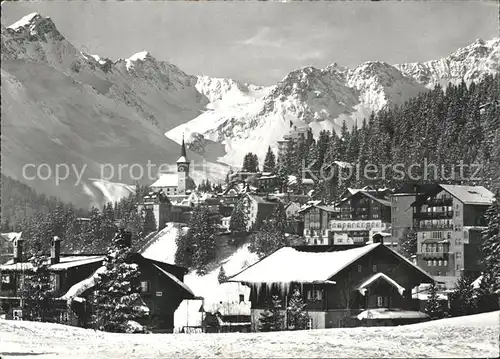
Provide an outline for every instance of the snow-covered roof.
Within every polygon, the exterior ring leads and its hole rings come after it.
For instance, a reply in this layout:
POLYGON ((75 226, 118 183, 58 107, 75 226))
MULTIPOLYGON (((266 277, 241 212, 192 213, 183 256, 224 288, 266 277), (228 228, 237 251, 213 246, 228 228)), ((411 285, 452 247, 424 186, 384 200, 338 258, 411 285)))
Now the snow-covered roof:
POLYGON ((106 268, 104 265, 95 271, 91 276, 79 282, 74 285, 62 296, 58 299, 65 300, 69 300, 74 298, 78 296, 87 290, 95 286, 99 277, 99 275, 105 272, 106 268))
MULTIPOLYGON (((60 259, 60 263, 54 264, 49 266, 49 269, 55 271, 61 271, 70 268, 102 261, 106 256, 61 256, 60 259)), ((5 264, 0 266, 0 270, 9 271, 14 271, 33 270, 32 262, 13 263, 12 259, 5 264)), ((47 264, 49 260, 51 259, 47 259, 47 264)))
POLYGON ((303 252, 291 247, 282 248, 231 278, 229 281, 249 283, 289 283, 293 282, 300 283, 323 283, 328 282, 330 278, 355 261, 370 252, 381 244, 377 243, 347 250, 330 252, 303 252))
POLYGON ((394 309, 380 308, 375 308, 373 309, 369 309, 362 312, 356 317, 360 320, 367 319, 422 319, 429 318, 427 314, 417 311, 411 311, 394 309))
POLYGON ((153 264, 157 269, 172 280, 177 284, 184 289, 194 297, 195 296, 194 294, 188 286, 172 274, 168 272, 162 268, 155 264, 153 264))
POLYGON ((385 274, 380 272, 379 272, 368 279, 360 285, 358 289, 360 293, 364 296, 366 292, 368 286, 374 282, 380 279, 383 279, 395 287, 398 291, 400 295, 403 295, 405 288, 403 287, 391 278, 385 274))
POLYGON ((481 274, 479 277, 472 282, 472 284, 471 284, 474 289, 479 289, 480 286, 482 281, 483 277, 481 274))
POLYGON ((456 185, 452 185, 440 184, 439 186, 456 198, 465 204, 488 205, 492 205, 494 198, 494 194, 483 186, 474 186, 456 185))
POLYGON ((0 233, 0 235, 6 239, 10 242, 12 242, 16 239, 21 238, 22 234, 22 232, 10 232, 6 233, 0 233))
POLYGON ((178 187, 178 175, 174 173, 166 173, 160 175, 157 181, 153 183, 150 187, 178 187))

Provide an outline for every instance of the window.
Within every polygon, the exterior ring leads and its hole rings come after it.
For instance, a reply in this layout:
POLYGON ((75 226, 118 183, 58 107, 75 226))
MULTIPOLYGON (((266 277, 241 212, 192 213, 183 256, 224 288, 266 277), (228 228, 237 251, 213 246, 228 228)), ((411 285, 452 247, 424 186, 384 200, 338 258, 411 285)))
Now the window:
POLYGON ((3 274, 1 278, 1 283, 4 284, 10 284, 11 282, 11 278, 9 274, 3 274))
POLYGON ((447 260, 443 260, 443 266, 447 266, 448 265, 448 261, 447 260))
POLYGON ((309 330, 313 329, 313 319, 310 317, 309 317, 307 325, 307 329, 309 330))
POLYGON ((310 300, 317 301, 321 301, 322 299, 322 291, 319 289, 310 289, 308 292, 307 299, 310 300))
POLYGON ((461 252, 457 252, 456 254, 456 258, 457 260, 461 260, 461 252))
POLYGON ((362 271, 362 266, 360 265, 357 266, 358 273, 361 273, 362 271))
POLYGON ((384 298, 382 296, 378 296, 377 299, 377 307, 381 307, 383 306, 384 298))
POLYGON ((438 260, 438 265, 441 266, 442 266, 443 263, 442 260, 438 260))
POLYGON ((67 323, 69 320, 68 312, 66 311, 62 311, 59 313, 59 317, 60 323, 67 323))
POLYGON ((150 281, 141 281, 141 292, 144 293, 149 293, 150 291, 150 281))
POLYGON ((239 294, 239 301, 240 303, 244 302, 244 295, 243 294, 239 294))
POLYGON ((52 285, 52 288, 54 291, 58 291, 60 288, 60 276, 57 274, 51 274, 50 277, 52 285))
POLYGON ((427 263, 428 266, 432 266, 432 261, 430 260, 428 260, 427 263))
POLYGON ((437 260, 433 260, 433 266, 437 266, 437 260))
POLYGON ((457 263, 456 268, 457 271, 460 270, 460 265, 458 264, 457 263))
POLYGON ((372 266, 372 271, 373 273, 377 272, 377 266, 375 265, 372 266))

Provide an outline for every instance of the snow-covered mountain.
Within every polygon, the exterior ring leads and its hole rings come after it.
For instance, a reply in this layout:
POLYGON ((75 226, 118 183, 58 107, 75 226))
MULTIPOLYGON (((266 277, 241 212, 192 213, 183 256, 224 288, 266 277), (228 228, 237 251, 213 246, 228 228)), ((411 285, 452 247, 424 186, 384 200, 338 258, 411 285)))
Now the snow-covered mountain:
MULTIPOLYGON (((159 165, 165 163, 173 165, 179 154, 178 146, 184 133, 191 150, 190 158, 199 164, 202 158, 209 162, 206 170, 194 170, 194 180, 223 178, 227 170, 226 164, 239 166, 245 153, 251 151, 263 157, 268 145, 275 147, 277 140, 290 131, 290 124, 311 127, 316 134, 322 129, 338 129, 344 120, 350 125, 387 106, 399 104, 436 83, 464 78, 469 81, 498 70, 499 38, 484 42, 479 40, 444 59, 418 64, 391 65, 380 62, 367 62, 350 69, 333 64, 321 69, 307 67, 293 71, 275 85, 266 87, 240 83, 234 80, 188 75, 173 64, 155 59, 151 52, 141 51, 127 59, 112 60, 80 51, 61 34, 50 19, 34 13, 7 27, 1 27, 2 155, 2 172, 26 183, 37 190, 79 204, 101 204, 105 199, 114 200, 129 192, 138 175, 146 183, 152 183, 159 165), (22 175, 25 164, 48 165, 52 172, 50 179, 30 181, 22 175), (53 171, 58 163, 71 166, 68 178, 55 184, 53 171), (146 170, 148 161, 153 164, 153 179, 129 169, 134 163, 146 170), (108 165, 104 180, 101 174, 103 165, 108 165), (114 170, 113 177, 109 172, 110 164, 114 170)), ((47 177, 46 166, 41 173, 47 177)))
POLYGON ((244 154, 250 151, 257 153, 262 161, 268 145, 275 148, 277 140, 290 131, 290 123, 298 127, 309 126, 316 135, 321 129, 338 130, 344 120, 350 126, 387 106, 402 104, 413 96, 434 86, 439 83, 445 85, 450 82, 480 80, 484 75, 498 72, 500 65, 500 40, 496 38, 489 41, 479 40, 443 59, 421 63, 394 65, 374 61, 366 62, 352 69, 339 66, 335 63, 323 69, 307 67, 292 72, 276 85, 251 91, 248 86, 230 86, 235 81, 230 80, 220 89, 231 89, 231 96, 217 98, 214 105, 207 106, 206 110, 196 118, 167 132, 166 136, 179 143, 183 134, 188 134, 188 141, 193 141, 197 150, 202 151, 203 143, 220 143, 224 145, 226 154, 219 159, 224 162, 236 166, 240 165, 244 154))
MULTIPOLYGON (((196 89, 197 77, 188 75, 172 64, 154 59, 149 53, 141 52, 129 58, 114 61, 81 52, 65 39, 50 19, 34 13, 7 27, 1 27, 1 59, 2 173, 22 181, 39 191, 79 205, 102 204, 104 200, 114 201, 130 192, 136 179, 142 179, 142 183, 152 183, 161 164, 174 165, 180 153, 179 145, 164 136, 164 132, 196 117, 211 101, 196 89), (58 164, 61 178, 68 177, 56 184, 54 176, 58 164), (35 168, 41 168, 40 176, 49 178, 28 180, 36 174, 35 168), (147 162, 158 165, 151 168, 151 179, 147 172, 147 162), (24 176, 23 168, 27 163, 38 167, 28 167, 24 176), (144 172, 142 176, 138 166, 131 170, 133 164, 140 165, 144 172), (67 165, 70 171, 67 175, 63 164, 67 165)), ((208 168, 210 178, 223 178, 227 172, 226 167, 212 163, 208 168)), ((206 176, 195 167, 193 177, 200 179, 206 176)), ((199 164, 202 158, 191 152, 188 156, 199 164)), ((204 157, 209 160, 207 152, 204 157)))
POLYGON ((432 88, 435 84, 439 84, 445 85, 449 82, 461 81, 463 79, 467 82, 476 81, 488 74, 497 74, 500 65, 500 38, 494 38, 488 41, 478 39, 470 45, 459 49, 449 56, 441 59, 420 63, 411 63, 394 66, 402 72, 402 73, 415 79, 420 83, 432 88))

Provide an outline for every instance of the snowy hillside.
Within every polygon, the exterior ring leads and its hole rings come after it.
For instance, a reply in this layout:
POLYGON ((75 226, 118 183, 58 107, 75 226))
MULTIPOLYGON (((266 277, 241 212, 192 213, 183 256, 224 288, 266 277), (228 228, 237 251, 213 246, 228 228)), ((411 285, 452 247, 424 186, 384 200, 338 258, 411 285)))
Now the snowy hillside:
MULTIPOLYGON (((224 305, 230 304, 239 303, 239 294, 244 295, 246 309, 250 311, 249 302, 249 288, 238 283, 229 283, 219 284, 218 277, 220 266, 223 266, 227 276, 232 276, 258 260, 257 255, 249 252, 248 245, 244 245, 237 250, 224 260, 215 269, 203 276, 199 276, 193 271, 189 273, 185 276, 184 281, 196 296, 202 296, 205 300, 204 302, 205 310, 210 311, 214 311, 218 309, 222 301, 224 305)), ((177 249, 176 240, 179 229, 176 223, 167 223, 166 227, 150 240, 146 246, 141 252, 145 257, 155 260, 175 264, 175 253, 177 249)))
POLYGON ((41 359, 58 357, 78 359, 83 358, 198 358, 202 357, 219 358, 319 358, 394 358, 418 358, 499 357, 499 333, 498 319, 500 311, 489 313, 434 321, 425 323, 393 327, 373 327, 263 333, 187 334, 119 334, 99 332, 56 324, 0 320, 0 355, 4 358, 36 357, 41 359))

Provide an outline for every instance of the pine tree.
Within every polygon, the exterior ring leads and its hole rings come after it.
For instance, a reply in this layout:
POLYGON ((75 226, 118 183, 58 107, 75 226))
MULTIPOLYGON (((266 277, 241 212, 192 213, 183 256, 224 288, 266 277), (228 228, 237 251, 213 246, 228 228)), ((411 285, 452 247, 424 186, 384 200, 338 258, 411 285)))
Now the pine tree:
POLYGON ((263 167, 263 171, 266 172, 273 172, 275 171, 276 163, 276 159, 274 154, 270 146, 269 146, 266 154, 263 167))
POLYGON ((417 248, 417 233, 414 229, 410 229, 406 234, 401 240, 400 246, 400 250, 402 255, 409 259, 411 259, 412 256, 416 254, 417 248))
POLYGON ((247 228, 247 219, 241 203, 237 203, 233 209, 230 219, 229 228, 230 231, 239 233, 240 232, 246 232, 247 228))
POLYGON ((441 304, 439 303, 437 291, 437 286, 435 282, 432 282, 430 287, 429 290, 429 295, 427 300, 425 304, 424 311, 427 314, 433 319, 437 319, 442 317, 443 315, 443 310, 441 304))
POLYGON ((218 280, 219 284, 221 284, 227 282, 227 277, 225 273, 224 267, 222 266, 221 265, 218 276, 218 280))
POLYGON ((307 329, 307 325, 309 317, 305 309, 307 305, 304 301, 301 294, 300 290, 297 288, 295 288, 291 297, 288 303, 287 311, 288 329, 295 330, 300 330, 307 329))
POLYGON ((261 313, 261 317, 259 319, 259 330, 263 332, 279 331, 283 329, 283 316, 280 311, 282 307, 280 298, 276 295, 272 295, 272 300, 270 305, 268 304, 267 308, 261 313))
POLYGON ((288 241, 285 235, 286 221, 286 217, 284 209, 282 206, 277 206, 272 215, 265 222, 261 231, 257 232, 250 240, 249 250, 254 253, 255 253, 261 258, 270 254, 279 249, 288 245, 288 241))
POLYGON ((144 219, 143 223, 142 234, 145 235, 149 233, 153 232, 157 230, 155 215, 151 209, 143 209, 143 213, 142 215, 144 219))
POLYGON ((479 285, 478 289, 475 289, 476 303, 478 312, 488 312, 495 311, 499 309, 498 295, 491 290, 494 287, 495 279, 489 272, 483 272, 479 285))
POLYGON ((121 229, 114 238, 111 246, 103 263, 105 271, 99 275, 97 289, 93 297, 93 312, 91 320, 96 329, 111 332, 127 332, 128 328, 128 322, 143 318, 147 315, 148 310, 142 306, 138 280, 140 273, 137 264, 130 263, 131 249, 128 245, 132 235, 121 229))
POLYGON ((494 201, 487 211, 485 216, 487 220, 488 228, 482 232, 482 251, 484 258, 485 273, 492 278, 490 292, 495 293, 500 290, 500 199, 500 192, 497 192, 494 201))
POLYGON ((25 299, 25 305, 24 309, 26 318, 31 321, 49 321, 52 317, 51 311, 53 300, 53 288, 51 280, 51 276, 49 270, 49 258, 38 251, 31 259, 31 263, 33 267, 33 273, 26 278, 23 296, 25 299))
POLYGON ((474 314, 476 311, 476 305, 473 292, 472 281, 469 277, 463 276, 458 279, 458 280, 455 286, 455 290, 451 293, 450 298, 450 314, 453 316, 460 316, 474 314))
POLYGON ((211 220, 206 206, 197 206, 192 212, 190 220, 188 224, 189 230, 178 239, 178 247, 176 253, 176 263, 190 267, 196 268, 198 274, 204 275, 206 271, 206 267, 215 257, 216 246, 215 241, 215 228, 211 220))
POLYGON ((243 172, 258 172, 259 170, 258 159, 257 155, 252 154, 254 153, 248 152, 244 157, 242 169, 243 172))

